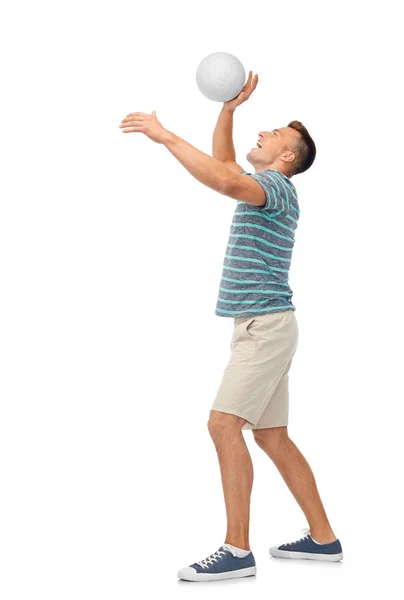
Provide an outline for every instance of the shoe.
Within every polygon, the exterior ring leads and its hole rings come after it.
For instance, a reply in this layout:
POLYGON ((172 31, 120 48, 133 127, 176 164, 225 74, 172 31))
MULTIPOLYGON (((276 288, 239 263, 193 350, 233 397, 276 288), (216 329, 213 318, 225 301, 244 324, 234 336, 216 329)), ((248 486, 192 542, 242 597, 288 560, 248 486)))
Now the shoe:
POLYGON ((236 557, 231 546, 223 544, 217 552, 202 560, 182 569, 178 573, 178 578, 189 581, 210 581, 251 576, 256 574, 256 566, 254 557, 251 551, 246 557, 236 557))
POLYGON ((303 559, 307 559, 329 561, 340 561, 343 557, 342 547, 339 539, 329 543, 323 544, 314 541, 310 534, 309 529, 302 529, 304 537, 294 542, 288 543, 278 546, 271 547, 269 552, 272 556, 282 558, 303 559))

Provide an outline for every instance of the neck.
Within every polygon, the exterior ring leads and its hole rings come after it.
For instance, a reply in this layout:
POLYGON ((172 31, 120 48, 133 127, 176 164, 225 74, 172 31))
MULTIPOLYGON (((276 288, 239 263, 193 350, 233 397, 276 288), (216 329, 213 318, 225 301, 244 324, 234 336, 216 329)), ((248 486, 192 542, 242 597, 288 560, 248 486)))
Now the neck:
POLYGON ((280 161, 274 161, 273 163, 267 164, 259 164, 253 165, 256 173, 263 170, 269 169, 276 170, 282 173, 286 176, 290 178, 291 177, 287 169, 284 165, 285 164, 278 162, 280 161))

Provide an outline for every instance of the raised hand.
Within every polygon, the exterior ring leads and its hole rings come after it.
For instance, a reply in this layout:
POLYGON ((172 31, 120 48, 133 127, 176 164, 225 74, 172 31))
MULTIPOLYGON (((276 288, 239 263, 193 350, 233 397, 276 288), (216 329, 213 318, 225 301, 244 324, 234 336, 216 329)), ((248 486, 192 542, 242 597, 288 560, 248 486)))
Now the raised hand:
POLYGON ((249 75, 246 83, 242 89, 238 96, 231 100, 224 103, 224 107, 231 110, 235 110, 237 107, 248 99, 257 86, 258 80, 258 73, 252 78, 252 71, 249 71, 249 75))
POLYGON ((164 143, 170 133, 165 129, 157 118, 155 110, 150 114, 139 112, 129 113, 121 122, 119 126, 122 130, 123 133, 140 132, 144 134, 156 143, 164 143))

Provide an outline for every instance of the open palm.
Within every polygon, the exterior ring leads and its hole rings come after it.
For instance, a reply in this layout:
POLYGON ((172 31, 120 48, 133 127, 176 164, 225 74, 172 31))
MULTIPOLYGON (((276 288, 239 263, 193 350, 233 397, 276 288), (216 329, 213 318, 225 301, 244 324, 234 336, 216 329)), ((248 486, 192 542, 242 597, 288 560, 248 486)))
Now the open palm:
POLYGON ((249 71, 249 75, 246 83, 242 89, 238 96, 231 100, 224 103, 224 107, 233 110, 248 99, 257 86, 258 80, 258 74, 255 75, 253 79, 252 75, 252 71, 249 71))

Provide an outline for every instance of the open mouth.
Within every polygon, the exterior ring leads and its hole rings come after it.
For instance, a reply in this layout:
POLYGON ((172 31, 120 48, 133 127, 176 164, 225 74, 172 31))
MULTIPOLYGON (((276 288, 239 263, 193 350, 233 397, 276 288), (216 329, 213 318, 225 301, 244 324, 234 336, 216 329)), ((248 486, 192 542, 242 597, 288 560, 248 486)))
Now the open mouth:
POLYGON ((262 144, 261 141, 258 140, 257 145, 256 143, 256 147, 254 147, 253 146, 252 151, 262 148, 262 144))

